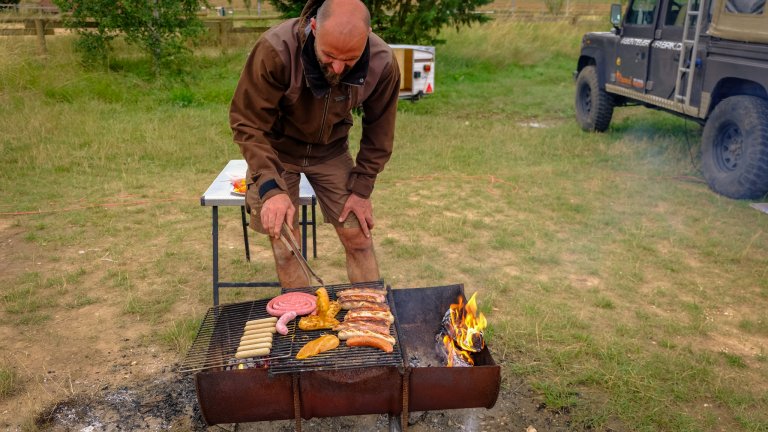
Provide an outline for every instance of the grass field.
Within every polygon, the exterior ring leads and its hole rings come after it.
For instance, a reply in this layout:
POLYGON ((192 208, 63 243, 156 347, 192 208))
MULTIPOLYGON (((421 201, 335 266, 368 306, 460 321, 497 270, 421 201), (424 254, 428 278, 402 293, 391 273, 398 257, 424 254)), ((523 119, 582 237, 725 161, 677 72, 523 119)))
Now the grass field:
MULTIPOLYGON (((605 134, 581 133, 573 118, 573 71, 584 26, 501 22, 445 34, 448 44, 438 47, 436 94, 417 103, 403 102, 399 108, 395 153, 373 193, 377 222, 374 233, 383 279, 396 288, 464 283, 488 317, 490 346, 506 377, 523 376, 547 408, 569 415, 573 429, 639 431, 768 431, 768 217, 743 203, 714 195, 700 179, 697 158, 700 127, 672 116, 639 108, 618 108, 611 129, 605 134)), ((0 106, 0 337, 0 425, 36 430, 31 419, 51 401, 89 390, 89 376, 111 377, 109 365, 136 345, 172 361, 182 358, 210 301, 210 213, 199 205, 199 197, 227 160, 240 157, 227 125, 228 103, 247 52, 247 44, 226 51, 203 47, 184 73, 150 80, 147 63, 124 46, 108 71, 81 68, 66 36, 50 38, 48 59, 36 58, 34 39, 0 38, 0 106)), ((252 263, 243 260, 238 211, 222 208, 222 273, 233 279, 275 280, 270 254, 263 239, 252 239, 252 263)), ((319 228, 319 257, 311 262, 327 283, 346 283, 341 248, 328 225, 319 228)), ((224 303, 275 294, 244 289, 225 292, 224 303)), ((147 356, 135 357, 139 365, 151 364, 147 356)))

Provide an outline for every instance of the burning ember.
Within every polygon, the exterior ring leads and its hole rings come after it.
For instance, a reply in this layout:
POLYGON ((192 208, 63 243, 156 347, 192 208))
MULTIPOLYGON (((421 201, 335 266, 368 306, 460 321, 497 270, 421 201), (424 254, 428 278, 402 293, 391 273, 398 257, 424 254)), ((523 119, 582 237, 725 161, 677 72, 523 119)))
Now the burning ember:
POLYGON ((458 296, 458 303, 452 304, 444 316, 440 332, 436 335, 437 349, 439 354, 445 358, 448 367, 466 367, 475 365, 471 354, 480 351, 485 347, 483 331, 487 325, 487 321, 482 313, 477 314, 476 292, 465 305, 463 296, 458 296))

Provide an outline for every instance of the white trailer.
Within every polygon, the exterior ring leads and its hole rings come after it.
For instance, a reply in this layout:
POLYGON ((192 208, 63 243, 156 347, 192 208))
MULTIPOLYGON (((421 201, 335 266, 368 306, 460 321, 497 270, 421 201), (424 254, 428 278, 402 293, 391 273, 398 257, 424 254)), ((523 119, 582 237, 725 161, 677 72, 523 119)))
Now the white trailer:
POLYGON ((406 45, 392 44, 391 47, 395 53, 399 66, 401 75, 400 98, 405 99, 417 100, 426 95, 433 93, 435 85, 434 81, 435 65, 435 46, 406 45))

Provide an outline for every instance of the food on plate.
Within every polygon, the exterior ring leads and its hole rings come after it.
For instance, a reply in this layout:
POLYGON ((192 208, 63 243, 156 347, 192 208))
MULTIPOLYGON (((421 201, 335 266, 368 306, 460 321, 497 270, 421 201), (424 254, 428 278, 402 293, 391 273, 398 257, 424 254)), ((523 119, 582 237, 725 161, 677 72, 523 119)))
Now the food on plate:
POLYGON ((317 303, 316 315, 312 315, 303 317, 299 320, 299 328, 302 330, 309 330, 330 329, 339 324, 339 322, 334 316, 341 310, 341 305, 336 301, 330 301, 327 291, 323 286, 316 291, 317 295, 317 303))
POLYGON ((296 356, 297 359, 304 359, 338 347, 340 342, 338 336, 327 334, 311 341, 304 345, 299 351, 296 356))
POLYGON ((289 331, 287 324, 291 321, 297 317, 297 313, 294 311, 289 311, 281 316, 277 322, 275 327, 277 332, 282 335, 287 335, 289 331))
POLYGON ((359 318, 368 319, 378 319, 386 321, 390 324, 394 323, 394 316, 388 311, 384 311, 364 309, 353 309, 348 312, 345 318, 347 320, 359 318))
POLYGON ((277 296, 270 300, 267 305, 267 312, 271 315, 278 317, 288 312, 293 311, 298 315, 306 315, 314 311, 317 306, 317 297, 307 293, 297 292, 289 292, 277 296))
POLYGON ((243 351, 239 351, 235 354, 235 358, 239 359, 243 359, 253 357, 268 355, 271 349, 267 348, 258 348, 258 349, 243 351))
POLYGON ((372 337, 380 339, 385 341, 392 345, 394 345, 396 342, 395 338, 389 335, 386 335, 368 330, 343 330, 339 331, 338 336, 339 340, 346 340, 353 337, 372 337))
POLYGON ((231 181, 233 188, 233 192, 239 193, 242 194, 246 193, 247 189, 247 186, 246 181, 243 177, 242 179, 235 179, 231 180, 231 181))
POLYGON ((385 340, 376 337, 364 336, 355 336, 349 337, 346 341, 346 345, 352 347, 364 346, 377 348, 385 352, 389 353, 393 351, 393 345, 385 340))

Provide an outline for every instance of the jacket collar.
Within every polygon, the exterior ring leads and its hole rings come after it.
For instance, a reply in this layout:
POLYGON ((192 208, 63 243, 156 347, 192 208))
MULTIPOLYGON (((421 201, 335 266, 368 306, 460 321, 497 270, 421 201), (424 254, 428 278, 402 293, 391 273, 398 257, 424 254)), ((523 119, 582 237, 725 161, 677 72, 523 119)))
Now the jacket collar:
MULTIPOLYGON (((322 97, 326 95, 331 88, 325 78, 316 55, 314 34, 312 33, 309 24, 305 29, 305 40, 302 47, 301 58, 303 68, 306 82, 312 91, 315 97, 322 97)), ((341 78, 341 83, 354 86, 362 86, 365 82, 369 66, 370 52, 369 42, 368 41, 360 58, 350 70, 341 78)))

